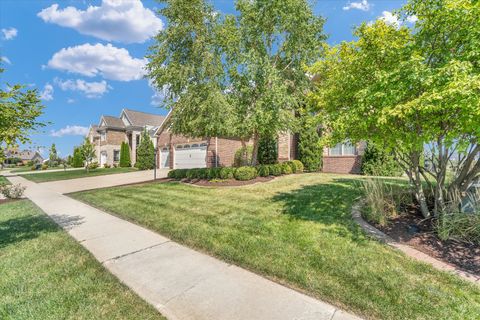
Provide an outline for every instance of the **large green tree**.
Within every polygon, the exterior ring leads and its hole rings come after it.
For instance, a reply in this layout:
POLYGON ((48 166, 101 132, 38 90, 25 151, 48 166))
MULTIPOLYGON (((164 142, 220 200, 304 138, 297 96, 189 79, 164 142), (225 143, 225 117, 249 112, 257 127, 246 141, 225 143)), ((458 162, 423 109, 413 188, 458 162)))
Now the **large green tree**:
POLYGON ((326 57, 308 71, 315 74, 319 89, 310 96, 327 129, 326 141, 333 143, 349 138, 353 141, 370 140, 386 147, 395 154, 396 159, 410 178, 411 184, 424 216, 438 215, 449 207, 457 207, 459 197, 480 172, 480 63, 480 3, 468 0, 412 0, 397 14, 402 18, 416 16, 418 20, 413 29, 387 24, 381 20, 369 25, 363 24, 354 32, 358 40, 333 47, 327 52, 326 57), (426 181, 434 196, 434 209, 430 210, 422 181, 426 181), (449 166, 454 166, 455 177, 447 187, 446 178, 449 166), (432 169, 426 168, 423 160, 426 156, 430 158, 432 169))
POLYGON ((295 127, 295 111, 302 102, 304 93, 312 85, 303 67, 310 64, 321 56, 324 38, 323 29, 324 19, 313 14, 311 4, 306 0, 274 0, 270 1, 236 0, 237 15, 224 15, 215 11, 212 6, 204 0, 167 0, 162 2, 166 6, 159 11, 167 20, 167 27, 157 35, 149 56, 148 75, 154 85, 165 93, 165 106, 172 109, 170 120, 172 132, 192 136, 236 136, 244 142, 253 139, 253 164, 256 164, 260 138, 271 136, 295 127))
MULTIPOLYGON (((26 143, 30 141, 30 134, 36 130, 46 125, 36 119, 43 114, 44 107, 41 103, 37 90, 25 90, 25 86, 17 84, 13 85, 2 83, 0 86, 0 159, 4 149, 22 143, 26 143)), ((5 70, 0 67, 0 78, 5 70)))

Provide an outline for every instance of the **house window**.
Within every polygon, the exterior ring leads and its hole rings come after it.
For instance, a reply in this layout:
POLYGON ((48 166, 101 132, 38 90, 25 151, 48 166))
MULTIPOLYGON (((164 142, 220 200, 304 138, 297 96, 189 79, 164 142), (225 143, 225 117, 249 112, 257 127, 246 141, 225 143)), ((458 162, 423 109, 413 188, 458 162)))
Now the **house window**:
POLYGON ((113 160, 114 162, 118 162, 120 157, 120 151, 118 150, 114 150, 113 153, 113 160))
POLYGON ((340 143, 329 149, 329 155, 334 156, 340 156, 355 155, 356 153, 356 146, 353 144, 349 142, 344 142, 346 143, 340 143))
POLYGON ((100 140, 102 141, 106 141, 106 132, 101 132, 100 135, 100 140))

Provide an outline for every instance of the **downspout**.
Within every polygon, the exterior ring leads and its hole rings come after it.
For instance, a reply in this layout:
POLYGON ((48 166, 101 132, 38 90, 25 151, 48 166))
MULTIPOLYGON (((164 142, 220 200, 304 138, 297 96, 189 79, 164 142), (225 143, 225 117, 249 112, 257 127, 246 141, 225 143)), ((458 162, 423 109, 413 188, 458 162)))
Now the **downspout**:
POLYGON ((215 137, 215 167, 218 167, 218 139, 219 138, 215 137))

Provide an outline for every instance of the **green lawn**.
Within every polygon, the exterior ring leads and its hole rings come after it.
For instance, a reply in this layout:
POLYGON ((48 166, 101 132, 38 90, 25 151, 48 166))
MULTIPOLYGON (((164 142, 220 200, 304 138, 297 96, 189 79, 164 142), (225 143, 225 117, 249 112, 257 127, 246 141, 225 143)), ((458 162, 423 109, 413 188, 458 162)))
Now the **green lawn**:
POLYGON ((137 168, 98 168, 98 169, 91 170, 88 174, 86 170, 79 170, 63 171, 38 173, 34 174, 24 174, 21 176, 31 181, 39 183, 43 182, 72 179, 88 177, 114 174, 119 173, 123 173, 137 171, 137 168))
POLYGON ((174 240, 246 268, 368 318, 393 319, 477 319, 480 312, 480 288, 465 282, 455 276, 440 272, 427 265, 419 263, 388 247, 366 237, 351 219, 351 205, 362 194, 358 184, 360 177, 320 174, 289 175, 268 183, 234 188, 201 188, 173 182, 120 187, 77 193, 72 196, 154 230, 174 240))
POLYGON ((123 285, 82 247, 62 230, 37 207, 27 199, 0 205, 0 319, 150 319, 164 319, 156 310, 123 285))
MULTIPOLYGON (((11 170, 12 173, 16 173, 31 172, 44 171, 55 170, 64 169, 63 166, 51 167, 49 167, 45 170, 31 170, 31 166, 23 166, 19 167, 15 167, 17 168, 11 170)), ((66 168, 70 168, 72 167, 68 167, 66 168)))
POLYGON ((10 183, 7 179, 7 178, 1 175, 0 176, 0 184, 10 184, 10 183))

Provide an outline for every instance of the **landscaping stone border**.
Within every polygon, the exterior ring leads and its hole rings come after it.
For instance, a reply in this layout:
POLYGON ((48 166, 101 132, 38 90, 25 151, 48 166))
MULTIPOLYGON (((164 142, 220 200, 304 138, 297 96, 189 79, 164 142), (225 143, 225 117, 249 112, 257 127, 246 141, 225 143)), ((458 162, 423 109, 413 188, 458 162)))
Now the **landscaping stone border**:
POLYGON ((362 217, 360 209, 364 201, 359 201, 352 208, 352 218, 368 235, 374 237, 375 239, 401 251, 408 256, 417 260, 431 265, 436 269, 453 273, 461 277, 466 280, 480 285, 480 276, 464 271, 444 262, 430 256, 420 251, 402 243, 398 242, 386 234, 376 228, 364 220, 362 217))

